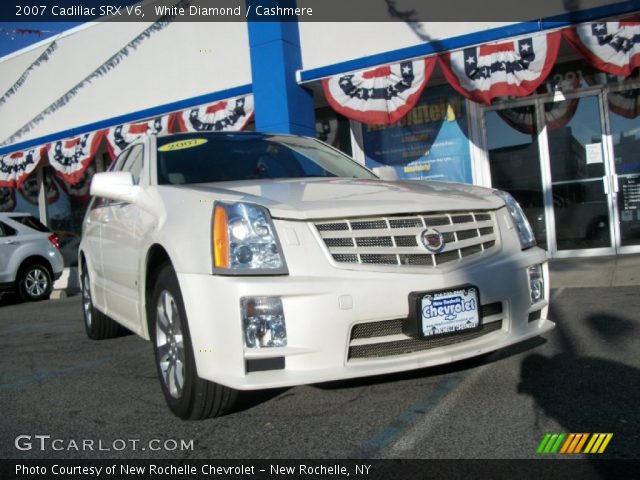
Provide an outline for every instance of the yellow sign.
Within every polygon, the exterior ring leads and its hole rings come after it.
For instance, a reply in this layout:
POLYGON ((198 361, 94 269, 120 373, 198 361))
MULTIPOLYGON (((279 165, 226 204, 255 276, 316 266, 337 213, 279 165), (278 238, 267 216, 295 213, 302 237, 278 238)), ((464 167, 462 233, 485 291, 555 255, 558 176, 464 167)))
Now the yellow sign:
POLYGON ((202 138, 192 138, 173 142, 163 145, 158 148, 158 151, 163 152, 168 152, 172 151, 185 149, 195 147, 207 143, 207 140, 202 138))

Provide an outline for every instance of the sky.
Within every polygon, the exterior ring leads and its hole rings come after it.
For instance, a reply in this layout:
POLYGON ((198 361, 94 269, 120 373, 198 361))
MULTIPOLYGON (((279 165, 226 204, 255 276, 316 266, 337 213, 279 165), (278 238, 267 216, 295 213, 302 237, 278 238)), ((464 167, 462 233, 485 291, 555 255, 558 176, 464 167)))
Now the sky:
POLYGON ((47 38, 55 36, 64 31, 81 24, 81 22, 21 22, 17 23, 7 22, 0 22, 0 57, 1 57, 47 38))

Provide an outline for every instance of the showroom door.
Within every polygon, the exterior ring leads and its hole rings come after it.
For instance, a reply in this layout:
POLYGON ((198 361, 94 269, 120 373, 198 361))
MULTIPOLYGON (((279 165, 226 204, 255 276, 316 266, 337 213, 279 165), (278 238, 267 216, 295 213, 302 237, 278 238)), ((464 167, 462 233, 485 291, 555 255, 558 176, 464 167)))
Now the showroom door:
POLYGON ((521 205, 531 224, 539 244, 554 257, 640 252, 640 88, 606 88, 595 91, 515 102, 485 110, 484 116, 491 185, 510 192, 521 205))
POLYGON ((620 253, 640 253, 640 88, 615 89, 607 93, 606 98, 609 124, 610 140, 610 155, 612 159, 611 194, 614 198, 614 204, 616 247, 620 253))
POLYGON ((550 250, 553 256, 564 256, 582 254, 602 255, 615 253, 615 240, 613 224, 614 208, 610 154, 604 130, 604 112, 601 94, 577 95, 561 101, 547 101, 538 106, 543 112, 544 141, 545 145, 541 145, 543 163, 547 164, 548 175, 545 202, 550 205, 548 222, 554 226, 549 233, 550 250))

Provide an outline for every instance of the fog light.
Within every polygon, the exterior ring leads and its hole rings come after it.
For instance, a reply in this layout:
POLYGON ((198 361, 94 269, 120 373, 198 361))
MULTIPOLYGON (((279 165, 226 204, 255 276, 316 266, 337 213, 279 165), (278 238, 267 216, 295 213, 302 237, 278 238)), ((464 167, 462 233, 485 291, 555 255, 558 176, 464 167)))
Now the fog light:
POLYGON ((241 300, 241 312, 243 324, 244 338, 245 345, 250 348, 283 347, 287 346, 287 338, 285 321, 281 299, 278 297, 243 297, 241 300))
POLYGON ((529 266, 527 270, 528 271, 530 292, 531 304, 536 303, 544 299, 544 278, 542 265, 538 265, 529 266))

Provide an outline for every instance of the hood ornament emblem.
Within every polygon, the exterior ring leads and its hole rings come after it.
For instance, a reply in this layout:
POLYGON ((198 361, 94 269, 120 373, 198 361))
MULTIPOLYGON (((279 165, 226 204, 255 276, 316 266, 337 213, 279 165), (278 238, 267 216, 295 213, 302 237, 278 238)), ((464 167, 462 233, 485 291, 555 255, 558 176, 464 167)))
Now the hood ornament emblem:
POLYGON ((433 228, 429 228, 420 233, 420 239, 425 248, 430 252, 435 254, 441 252, 445 246, 445 242, 443 234, 437 230, 433 228))

